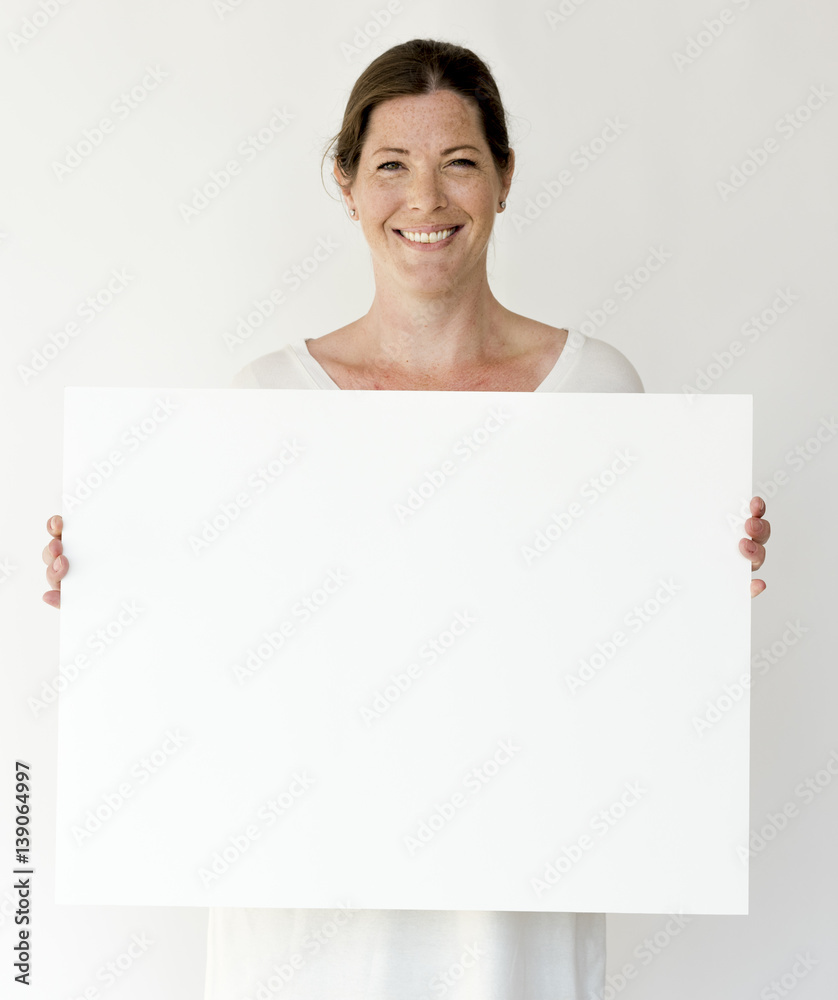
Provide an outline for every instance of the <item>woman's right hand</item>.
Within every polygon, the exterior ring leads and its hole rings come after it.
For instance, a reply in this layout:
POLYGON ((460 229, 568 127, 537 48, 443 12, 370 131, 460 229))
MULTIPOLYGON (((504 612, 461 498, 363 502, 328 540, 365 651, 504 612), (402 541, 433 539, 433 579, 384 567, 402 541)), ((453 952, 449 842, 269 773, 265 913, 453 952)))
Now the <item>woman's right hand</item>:
POLYGON ((56 608, 60 608, 60 581, 66 574, 69 568, 67 557, 62 554, 62 545, 61 536, 63 528, 63 518, 59 515, 55 515, 47 521, 47 530, 53 537, 43 551, 43 559, 47 566, 46 574, 47 580, 51 587, 56 588, 45 592, 42 596, 43 601, 56 608))

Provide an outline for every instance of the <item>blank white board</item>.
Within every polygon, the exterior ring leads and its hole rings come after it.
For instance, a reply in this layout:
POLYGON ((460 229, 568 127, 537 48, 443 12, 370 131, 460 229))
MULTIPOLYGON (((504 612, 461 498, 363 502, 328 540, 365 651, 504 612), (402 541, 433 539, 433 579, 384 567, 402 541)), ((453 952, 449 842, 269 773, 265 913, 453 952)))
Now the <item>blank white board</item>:
POLYGON ((752 397, 573 393, 99 388, 65 389, 64 547, 71 569, 62 583, 60 663, 67 681, 60 696, 56 900, 60 903, 328 908, 347 895, 358 908, 747 914, 749 707, 746 695, 708 723, 709 709, 750 671, 750 564, 738 551, 743 508, 751 494, 752 397))

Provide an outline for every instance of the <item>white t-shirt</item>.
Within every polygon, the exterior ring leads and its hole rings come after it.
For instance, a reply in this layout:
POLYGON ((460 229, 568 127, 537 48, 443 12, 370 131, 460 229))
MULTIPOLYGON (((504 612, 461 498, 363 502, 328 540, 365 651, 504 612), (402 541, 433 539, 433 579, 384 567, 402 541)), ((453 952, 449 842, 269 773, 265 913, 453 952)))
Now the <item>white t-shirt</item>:
MULTIPOLYGON (((209 908, 205 1000, 402 1000, 572 1000, 603 996, 605 972, 605 915, 597 913, 391 910, 350 909, 338 898, 333 909, 209 908)), ((553 369, 535 391, 590 392, 644 392, 637 372, 621 352, 605 342, 569 328, 567 341, 553 369)), ((233 388, 340 389, 310 353, 303 338, 246 364, 234 377, 233 388)))
MULTIPOLYGON (((619 350, 599 339, 589 337, 572 328, 568 328, 568 337, 554 367, 535 391, 542 392, 558 391, 567 392, 644 392, 643 385, 636 370, 619 350)), ((230 387, 243 388, 340 389, 309 352, 305 340, 299 338, 278 350, 257 358, 242 368, 233 378, 230 387)))

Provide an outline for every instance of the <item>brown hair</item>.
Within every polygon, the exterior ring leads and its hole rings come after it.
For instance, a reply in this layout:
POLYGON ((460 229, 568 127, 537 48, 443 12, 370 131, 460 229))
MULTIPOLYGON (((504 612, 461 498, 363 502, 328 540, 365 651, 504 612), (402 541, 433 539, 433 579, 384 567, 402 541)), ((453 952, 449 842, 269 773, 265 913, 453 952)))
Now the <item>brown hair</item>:
POLYGON ((496 83, 487 65, 471 50, 452 43, 431 39, 414 39, 387 49, 368 65, 355 82, 346 105, 341 130, 331 140, 323 157, 324 161, 332 147, 337 146, 332 160, 336 162, 351 185, 356 178, 369 119, 374 107, 396 97, 430 94, 439 90, 450 90, 476 103, 483 131, 499 176, 508 167, 510 150, 505 112, 496 83))

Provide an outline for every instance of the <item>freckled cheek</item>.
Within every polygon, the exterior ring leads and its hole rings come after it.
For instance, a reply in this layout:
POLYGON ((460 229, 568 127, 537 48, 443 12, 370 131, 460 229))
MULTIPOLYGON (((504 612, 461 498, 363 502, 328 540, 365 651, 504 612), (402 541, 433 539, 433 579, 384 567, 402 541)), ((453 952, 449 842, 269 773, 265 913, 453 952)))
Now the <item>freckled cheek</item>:
POLYGON ((482 185, 467 185, 457 195, 457 200, 465 210, 474 217, 484 217, 490 220, 496 207, 493 192, 482 185))
POLYGON ((367 213, 369 218, 378 220, 380 226, 391 229, 390 222, 398 216, 403 206, 403 199, 394 196, 392 191, 381 192, 377 190, 368 200, 368 206, 367 213))

